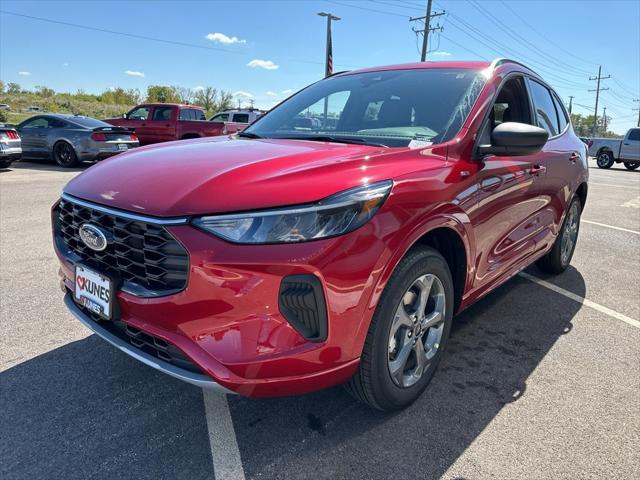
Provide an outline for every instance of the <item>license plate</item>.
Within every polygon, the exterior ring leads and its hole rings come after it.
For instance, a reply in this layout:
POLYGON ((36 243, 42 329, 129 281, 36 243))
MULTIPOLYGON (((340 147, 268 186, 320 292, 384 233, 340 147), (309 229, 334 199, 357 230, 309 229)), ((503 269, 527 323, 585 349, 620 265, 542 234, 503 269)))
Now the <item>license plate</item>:
POLYGON ((128 149, 128 148, 127 144, 117 144, 117 147, 118 151, 127 151, 128 149))
POLYGON ((77 302, 92 312, 106 319, 110 319, 112 310, 113 294, 111 280, 107 277, 82 265, 76 265, 75 276, 75 298, 77 302))

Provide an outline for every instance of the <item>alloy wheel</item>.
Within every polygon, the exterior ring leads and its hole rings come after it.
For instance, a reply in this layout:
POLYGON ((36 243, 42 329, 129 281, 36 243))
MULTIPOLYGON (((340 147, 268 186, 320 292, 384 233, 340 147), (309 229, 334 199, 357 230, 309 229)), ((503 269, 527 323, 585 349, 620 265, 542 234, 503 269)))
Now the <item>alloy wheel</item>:
POLYGON ((402 388, 407 388, 417 383, 429 366, 429 362, 435 355, 440 347, 444 326, 446 302, 444 286, 439 278, 431 273, 421 276, 414 281, 404 294, 396 310, 394 319, 390 331, 388 346, 388 366, 389 372, 395 384, 402 388))
POLYGON ((570 207, 562 234, 561 247, 561 258, 562 264, 566 265, 567 264, 572 253, 575 245, 578 233, 579 216, 578 211, 578 205, 574 202, 570 207))

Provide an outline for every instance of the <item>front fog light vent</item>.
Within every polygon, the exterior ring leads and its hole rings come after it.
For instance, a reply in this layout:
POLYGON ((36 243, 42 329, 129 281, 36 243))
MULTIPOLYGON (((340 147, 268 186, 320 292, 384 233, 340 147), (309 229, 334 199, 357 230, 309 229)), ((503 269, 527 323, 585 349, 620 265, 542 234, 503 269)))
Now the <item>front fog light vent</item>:
POLYGON ((279 308, 281 313, 292 326, 305 338, 310 341, 317 342, 327 340, 327 316, 325 300, 320 280, 315 275, 307 275, 293 275, 285 277, 281 284, 279 294, 279 308))

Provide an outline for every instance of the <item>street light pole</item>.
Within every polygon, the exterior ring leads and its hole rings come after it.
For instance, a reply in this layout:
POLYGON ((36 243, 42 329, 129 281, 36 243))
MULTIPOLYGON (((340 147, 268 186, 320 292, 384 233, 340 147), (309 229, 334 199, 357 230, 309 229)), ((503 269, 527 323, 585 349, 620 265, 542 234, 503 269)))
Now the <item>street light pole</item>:
POLYGON ((326 31, 326 45, 325 68, 325 77, 330 76, 333 71, 332 44, 331 29, 331 24, 332 20, 338 21, 342 19, 327 12, 321 12, 316 15, 318 15, 327 18, 326 31))

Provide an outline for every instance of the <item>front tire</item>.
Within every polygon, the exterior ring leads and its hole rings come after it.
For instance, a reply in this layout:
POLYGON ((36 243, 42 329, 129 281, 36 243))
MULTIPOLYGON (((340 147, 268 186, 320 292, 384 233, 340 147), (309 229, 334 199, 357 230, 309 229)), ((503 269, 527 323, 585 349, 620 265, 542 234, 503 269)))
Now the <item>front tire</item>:
POLYGON ((640 168, 640 162, 623 162, 624 165, 627 170, 632 170, 630 171, 636 170, 639 166, 640 168))
POLYGON ((14 162, 11 160, 0 160, 0 169, 8 169, 11 165, 14 162))
POLYGON ((603 151, 598 153, 596 162, 598 167, 604 169, 609 169, 614 164, 614 160, 612 152, 607 151, 603 151))
POLYGON ((449 336, 453 314, 453 282, 447 263, 440 253, 431 248, 421 247, 410 251, 397 266, 382 294, 371 322, 363 350, 358 370, 345 387, 358 400, 378 410, 389 411, 403 409, 415 401, 428 385, 440 361, 449 336))
POLYGON ((574 198, 568 209, 560 231, 555 241, 551 250, 537 262, 538 267, 543 271, 547 273, 556 274, 562 273, 570 264, 576 245, 579 231, 581 211, 581 203, 578 198, 574 198))
POLYGON ((71 144, 65 141, 59 141, 54 145, 53 152, 53 156, 56 163, 60 166, 66 168, 70 168, 76 166, 78 162, 77 156, 74 149, 71 144))

